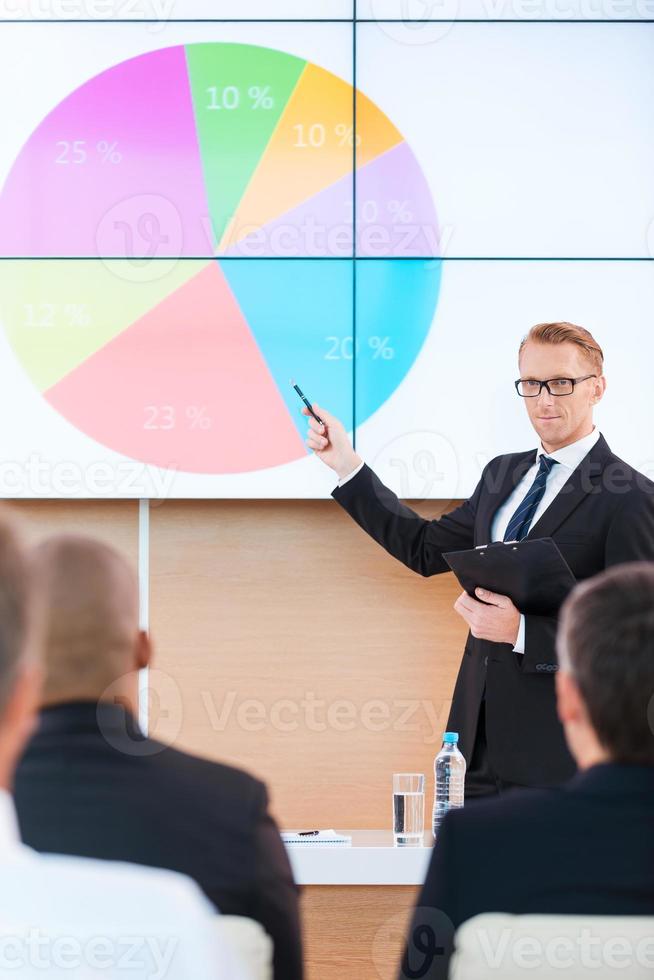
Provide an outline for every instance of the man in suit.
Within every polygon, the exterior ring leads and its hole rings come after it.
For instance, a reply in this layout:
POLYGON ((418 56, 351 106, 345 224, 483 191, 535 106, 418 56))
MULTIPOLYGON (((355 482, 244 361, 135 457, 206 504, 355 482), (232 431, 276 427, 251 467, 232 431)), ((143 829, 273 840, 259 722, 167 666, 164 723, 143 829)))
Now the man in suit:
POLYGON ((433 980, 446 977, 453 933, 462 922, 484 912, 654 916, 654 562, 617 565, 574 588, 562 607, 558 644, 560 670, 556 677, 558 713, 579 772, 564 786, 542 790, 517 790, 447 814, 442 824, 413 920, 400 977, 433 980))
MULTIPOLYGON (((195 883, 181 875, 157 869, 36 853, 20 841, 11 790, 16 763, 35 724, 41 677, 42 616, 28 555, 7 513, 0 513, 0 915, 1 929, 0 960, 2 975, 31 980, 45 976, 84 976, 88 980, 127 975, 134 980, 152 980, 156 975, 171 980, 242 980, 244 973, 218 938, 215 912, 195 883)), ((122 815, 123 823, 130 818, 126 808, 122 815)))
MULTIPOLYGON (((537 449, 495 457, 485 466, 473 495, 439 520, 424 520, 397 498, 354 451, 341 422, 317 404, 312 407, 328 426, 326 430, 310 417, 307 444, 341 478, 332 495, 354 520, 393 556, 424 577, 449 571, 442 552, 466 549, 492 541, 552 537, 577 579, 585 579, 609 566, 626 561, 654 558, 654 484, 616 456, 593 424, 593 410, 606 389, 601 348, 587 330, 566 322, 533 326, 520 345, 518 390, 540 442, 537 449)), ((463 592, 453 606, 470 627, 455 688, 447 729, 457 731, 467 764, 466 797, 494 794, 513 786, 551 786, 569 777, 575 769, 555 709, 554 675, 558 668, 555 647, 557 616, 523 615, 506 595, 478 592, 478 600, 463 592)))
POLYGON ((183 872, 195 880, 221 913, 258 919, 274 941, 274 969, 276 980, 301 980, 303 970, 297 893, 288 858, 275 823, 268 811, 266 786, 243 771, 184 753, 142 735, 137 725, 138 671, 151 663, 149 635, 139 630, 137 581, 130 567, 114 549, 84 537, 59 536, 38 547, 35 558, 46 608, 45 679, 40 723, 17 770, 16 803, 23 839, 37 850, 125 861, 183 872))

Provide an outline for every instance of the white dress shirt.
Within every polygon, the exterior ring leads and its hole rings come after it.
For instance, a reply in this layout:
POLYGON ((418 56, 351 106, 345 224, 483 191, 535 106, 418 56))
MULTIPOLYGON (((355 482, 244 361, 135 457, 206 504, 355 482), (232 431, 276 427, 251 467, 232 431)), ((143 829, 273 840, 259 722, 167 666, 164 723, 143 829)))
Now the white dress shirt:
MULTIPOLYGON (((557 460, 557 465, 552 468, 548 476, 543 496, 534 514, 530 527, 534 526, 565 484, 572 473, 600 438, 600 431, 594 426, 591 432, 577 441, 550 453, 546 453, 541 443, 537 450, 535 461, 508 497, 495 513, 492 523, 491 538, 493 542, 502 540, 510 519, 529 490, 537 474, 541 454, 557 460)), ((517 639, 513 648, 516 652, 525 653, 525 617, 521 614, 517 639)), ((362 462, 351 472, 338 482, 340 487, 356 475, 363 466, 362 462)))
POLYGON ((20 842, 13 800, 7 792, 0 789, 0 976, 13 976, 23 980, 64 980, 73 977, 142 980, 243 980, 244 975, 228 949, 219 941, 218 916, 193 881, 174 872, 121 863, 39 854, 20 842))

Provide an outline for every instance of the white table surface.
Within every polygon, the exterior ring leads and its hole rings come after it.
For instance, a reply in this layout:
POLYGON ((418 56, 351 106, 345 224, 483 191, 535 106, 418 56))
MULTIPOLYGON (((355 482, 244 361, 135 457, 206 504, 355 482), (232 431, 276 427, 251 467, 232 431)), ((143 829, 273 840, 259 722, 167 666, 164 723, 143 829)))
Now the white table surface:
POLYGON ((433 842, 431 831, 425 832, 422 846, 394 846, 392 831, 370 830, 346 830, 335 828, 338 833, 352 836, 352 845, 285 844, 296 882, 301 885, 421 885, 425 878, 431 854, 433 842))

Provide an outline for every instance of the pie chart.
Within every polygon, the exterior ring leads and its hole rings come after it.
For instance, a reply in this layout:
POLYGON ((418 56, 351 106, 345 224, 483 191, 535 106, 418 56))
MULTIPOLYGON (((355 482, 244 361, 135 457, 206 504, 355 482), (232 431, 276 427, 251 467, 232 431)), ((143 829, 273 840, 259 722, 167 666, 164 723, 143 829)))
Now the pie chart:
POLYGON ((290 54, 253 45, 202 42, 165 48, 114 65, 76 89, 46 116, 19 152, 0 196, 0 317, 14 352, 40 394, 73 427, 107 448, 144 463, 199 474, 243 473, 278 466, 306 456, 306 420, 289 377, 354 430, 390 398, 414 364, 433 321, 440 285, 437 220, 432 196, 414 152, 388 117, 360 91, 355 95, 349 83, 321 67, 290 54))

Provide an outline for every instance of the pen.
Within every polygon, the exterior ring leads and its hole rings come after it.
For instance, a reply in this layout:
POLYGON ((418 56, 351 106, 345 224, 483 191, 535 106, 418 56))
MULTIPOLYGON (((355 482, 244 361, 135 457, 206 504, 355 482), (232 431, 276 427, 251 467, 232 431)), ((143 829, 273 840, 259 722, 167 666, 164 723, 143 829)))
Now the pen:
POLYGON ((323 420, 318 416, 314 412, 310 403, 304 394, 299 387, 295 382, 294 379, 289 379, 292 386, 306 406, 309 410, 311 414, 319 423, 324 425, 323 420))
POLYGON ((313 830, 309 831, 302 831, 298 832, 298 836, 314 836, 319 834, 321 832, 318 830, 313 830))

